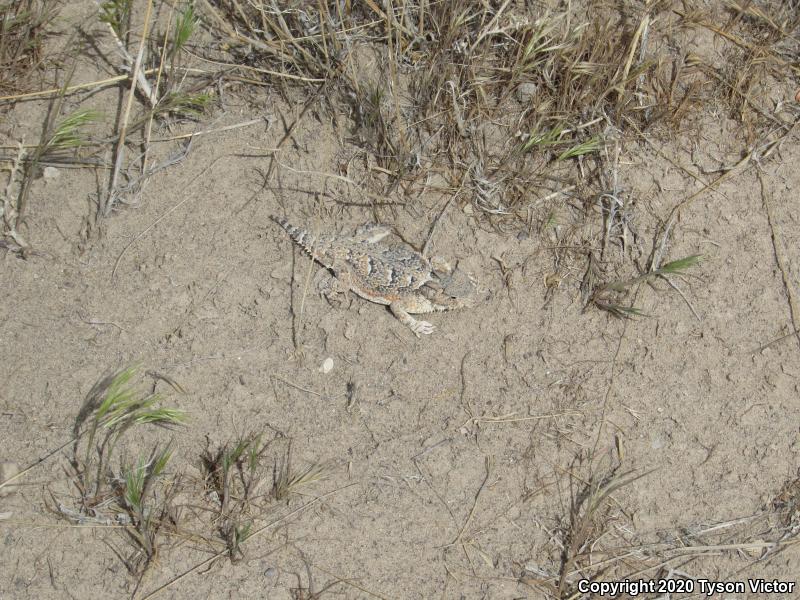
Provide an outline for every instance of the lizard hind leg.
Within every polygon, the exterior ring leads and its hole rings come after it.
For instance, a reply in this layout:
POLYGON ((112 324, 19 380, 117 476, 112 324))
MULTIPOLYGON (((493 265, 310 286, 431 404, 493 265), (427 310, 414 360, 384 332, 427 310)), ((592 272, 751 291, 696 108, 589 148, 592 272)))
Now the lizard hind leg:
POLYGON ((401 300, 393 302, 389 305, 390 310, 399 321, 411 329, 414 334, 418 337, 422 334, 427 335, 433 333, 435 326, 427 321, 417 320, 409 314, 409 310, 413 310, 413 307, 408 305, 408 303, 401 300))

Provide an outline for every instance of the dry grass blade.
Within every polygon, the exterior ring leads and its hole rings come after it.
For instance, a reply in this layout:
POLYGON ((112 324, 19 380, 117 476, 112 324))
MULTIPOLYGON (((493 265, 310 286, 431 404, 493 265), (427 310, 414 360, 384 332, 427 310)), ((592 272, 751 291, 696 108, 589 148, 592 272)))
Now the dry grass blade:
MULTIPOLYGON (((610 495, 655 471, 651 470, 643 473, 637 474, 631 472, 618 474, 613 471, 604 476, 593 475, 577 493, 573 493, 569 517, 569 523, 564 544, 557 587, 559 598, 567 598, 577 590, 572 590, 571 577, 574 572, 580 569, 580 564, 583 559, 595 553, 594 542, 602 537, 604 528, 608 519, 608 513, 611 506, 610 495)), ((590 564, 585 566, 592 568, 590 564)))
POLYGON ((276 499, 280 501, 288 499, 293 494, 298 493, 301 488, 324 479, 326 475, 326 470, 323 465, 316 464, 312 464, 298 471, 290 471, 287 466, 282 467, 273 485, 273 494, 276 499))
MULTIPOLYGON (((125 152, 125 142, 137 83, 141 84, 141 69, 147 35, 150 25, 150 21, 153 5, 153 0, 148 0, 144 21, 144 26, 140 40, 139 47, 132 69, 131 83, 120 125, 120 131, 116 147, 114 166, 109 184, 109 192, 100 212, 104 215, 108 215, 116 202, 118 180, 124 160, 125 152)), ((154 105, 156 101, 152 90, 146 89, 146 94, 154 105)), ((123 4, 129 6, 127 0, 118 0, 109 4, 123 4)), ((121 22, 121 18, 114 23, 119 27, 121 22)), ((110 24, 113 32, 115 26, 110 24)))

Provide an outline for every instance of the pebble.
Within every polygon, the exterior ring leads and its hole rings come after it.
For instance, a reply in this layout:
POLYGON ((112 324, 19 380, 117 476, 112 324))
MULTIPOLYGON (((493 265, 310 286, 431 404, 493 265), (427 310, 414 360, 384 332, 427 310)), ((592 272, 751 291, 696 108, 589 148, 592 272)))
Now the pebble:
POLYGON ((334 362, 332 358, 328 357, 323 362, 320 368, 320 372, 326 374, 330 372, 333 368, 334 362))

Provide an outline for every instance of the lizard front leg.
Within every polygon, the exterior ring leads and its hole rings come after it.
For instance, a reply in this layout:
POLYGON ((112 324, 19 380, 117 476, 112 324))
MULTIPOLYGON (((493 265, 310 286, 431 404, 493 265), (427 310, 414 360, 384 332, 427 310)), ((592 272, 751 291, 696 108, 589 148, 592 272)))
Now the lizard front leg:
POLYGON ((322 270, 317 276, 315 281, 317 290, 330 304, 340 308, 348 297, 349 288, 346 282, 342 281, 342 279, 331 273, 327 270, 322 270))
POLYGON ((390 303, 389 308, 398 320, 412 330, 418 338, 421 334, 431 334, 435 328, 432 324, 426 321, 418 320, 414 319, 409 313, 431 312, 430 303, 424 298, 416 296, 408 296, 390 303))

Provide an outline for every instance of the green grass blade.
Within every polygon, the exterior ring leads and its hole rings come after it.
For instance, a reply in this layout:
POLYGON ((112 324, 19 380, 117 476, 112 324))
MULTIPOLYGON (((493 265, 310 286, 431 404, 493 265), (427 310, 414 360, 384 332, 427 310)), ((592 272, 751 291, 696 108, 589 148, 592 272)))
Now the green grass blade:
POLYGON ((171 457, 172 453, 171 445, 167 445, 167 446, 155 459, 152 464, 151 473, 152 476, 159 476, 164 470, 171 457))
POLYGON ((140 511, 142 502, 142 496, 144 489, 147 467, 147 463, 144 458, 140 458, 135 466, 125 470, 123 475, 125 483, 124 499, 128 507, 140 511))
POLYGON ((208 107, 214 95, 206 93, 196 94, 171 93, 163 97, 159 102, 155 110, 159 113, 171 112, 198 117, 208 107))
POLYGON ((560 124, 543 133, 533 135, 523 144, 522 151, 526 152, 535 147, 545 147, 552 146, 559 143, 559 139, 565 129, 564 125, 560 124))
POLYGON ((668 263, 656 270, 656 273, 661 275, 668 274, 681 274, 687 269, 701 263, 704 255, 692 255, 684 258, 675 260, 668 263))
POLYGON ((604 146, 603 141, 600 135, 595 135, 590 139, 567 150, 558 156, 557 160, 560 161, 597 152, 604 146))
POLYGON ((128 384, 137 371, 137 366, 131 366, 121 370, 115 374, 108 387, 103 400, 97 409, 96 416, 96 420, 101 420, 112 408, 120 403, 124 403, 129 402, 135 392, 128 384))
POLYGON ((180 15, 176 22, 175 28, 172 39, 170 53, 173 58, 188 41, 192 35, 194 31, 198 21, 191 3, 186 8, 180 15))

